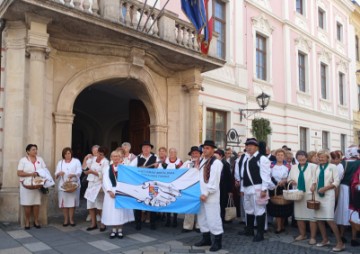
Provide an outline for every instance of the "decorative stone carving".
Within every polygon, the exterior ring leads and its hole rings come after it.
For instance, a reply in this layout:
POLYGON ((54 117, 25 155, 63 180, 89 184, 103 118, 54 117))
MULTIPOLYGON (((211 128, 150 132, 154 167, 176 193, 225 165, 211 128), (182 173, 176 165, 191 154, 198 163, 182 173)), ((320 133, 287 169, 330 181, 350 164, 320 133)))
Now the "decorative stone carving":
POLYGON ((329 40, 328 33, 322 29, 320 28, 318 28, 318 35, 319 41, 320 39, 323 43, 328 44, 329 44, 329 40))
POLYGON ((320 107, 321 111, 325 112, 326 113, 332 113, 332 103, 328 101, 326 101, 322 99, 320 101, 320 107))
POLYGON ((336 50, 342 54, 346 55, 345 54, 345 49, 342 43, 338 42, 336 42, 336 50))
POLYGON ((308 107, 306 108, 311 108, 312 104, 311 97, 311 95, 303 92, 297 91, 297 101, 299 106, 308 107))
POLYGON ((311 51, 312 45, 311 47, 311 42, 306 39, 305 38, 301 36, 302 37, 299 37, 295 39, 295 43, 298 49, 306 53, 309 53, 311 51))
POLYGON ((271 35, 274 29, 270 24, 268 20, 266 19, 264 14, 262 14, 258 17, 253 17, 252 20, 253 27, 258 31, 263 33, 269 36, 271 35))
POLYGON ((271 96, 272 98, 274 95, 273 88, 270 84, 266 82, 262 82, 256 79, 257 80, 253 80, 254 90, 254 94, 261 94, 263 92, 271 96))
POLYGON ((329 65, 332 59, 332 56, 330 52, 329 52, 324 49, 323 48, 321 52, 318 52, 319 60, 324 63, 329 65))
POLYGON ((338 106, 338 114, 341 116, 348 117, 348 113, 349 111, 347 107, 342 106, 338 106))
POLYGON ((342 59, 336 63, 338 71, 343 73, 347 73, 348 69, 348 63, 347 63, 343 60, 342 59))
POLYGON ((307 25, 306 20, 303 16, 304 15, 300 15, 296 12, 294 13, 295 19, 295 24, 298 26, 302 29, 306 31, 308 31, 308 29, 307 25))

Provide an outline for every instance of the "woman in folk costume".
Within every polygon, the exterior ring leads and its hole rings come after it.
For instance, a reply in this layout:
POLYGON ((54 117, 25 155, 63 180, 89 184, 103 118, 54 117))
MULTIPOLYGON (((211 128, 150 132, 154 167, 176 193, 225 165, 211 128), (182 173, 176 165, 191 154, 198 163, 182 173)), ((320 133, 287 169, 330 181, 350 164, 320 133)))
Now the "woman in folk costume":
MULTIPOLYGON (((87 232, 98 228, 97 226, 96 213, 98 210, 101 216, 102 205, 103 206, 104 193, 102 190, 102 184, 103 172, 109 168, 109 161, 105 157, 106 151, 106 147, 98 147, 98 153, 96 159, 92 161, 89 170, 85 171, 84 173, 89 176, 87 178, 88 182, 88 187, 85 193, 85 198, 87 198, 87 208, 89 211, 91 219, 91 226, 87 228, 87 232), (92 194, 90 190, 94 191, 92 194)), ((101 226, 99 231, 105 231, 106 226, 101 226)))
POLYGON ((338 170, 334 164, 330 164, 330 155, 327 151, 323 150, 318 152, 319 162, 319 166, 316 170, 314 176, 313 183, 311 187, 311 192, 315 192, 316 201, 320 201, 320 209, 314 211, 314 217, 317 222, 322 238, 322 242, 319 243, 315 246, 321 247, 329 245, 330 243, 327 236, 325 225, 325 220, 332 230, 336 238, 337 242, 336 246, 331 251, 338 252, 344 250, 345 246, 341 239, 341 237, 337 226, 334 221, 335 195, 335 189, 339 184, 338 170))
POLYGON ((79 160, 73 157, 73 150, 69 147, 65 147, 62 152, 62 157, 63 159, 58 162, 55 174, 55 178, 59 180, 58 185, 58 194, 59 208, 63 209, 64 221, 63 226, 65 227, 69 225, 75 226, 74 217, 75 207, 79 206, 80 177, 82 172, 81 164, 79 160), (73 192, 65 192, 62 187, 65 181, 70 181, 78 183, 79 186, 77 190, 73 192))
POLYGON ((201 201, 200 210, 198 214, 198 222, 203 235, 202 240, 194 244, 197 246, 204 246, 211 245, 210 251, 217 251, 222 248, 222 238, 223 230, 220 212, 220 187, 219 189, 221 173, 223 165, 214 155, 216 146, 212 140, 206 140, 202 146, 203 158, 200 162, 200 188, 201 194, 200 199, 201 201), (212 244, 210 232, 215 236, 214 242, 212 244))
MULTIPOLYGON (((360 166, 357 171, 354 174, 352 178, 350 189, 350 206, 349 206, 351 213, 350 213, 351 218, 350 219, 357 224, 360 224, 360 166)), ((357 242, 357 230, 355 229, 355 225, 352 224, 352 233, 351 246, 359 246, 360 244, 358 240, 357 242)))
POLYGON ((117 179, 118 171, 118 165, 123 164, 124 160, 124 149, 118 149, 112 152, 110 158, 113 162, 109 167, 109 168, 104 170, 103 181, 104 196, 103 209, 101 221, 104 225, 109 226, 113 226, 112 230, 110 234, 110 239, 117 237, 121 239, 123 238, 123 234, 122 229, 123 225, 128 222, 134 221, 134 217, 133 210, 120 208, 115 208, 115 195, 117 179))
MULTIPOLYGON (((27 189, 20 183, 20 200, 20 205, 24 207, 25 217, 25 228, 26 230, 30 229, 30 219, 31 213, 33 213, 34 223, 34 228, 41 228, 39 221, 39 213, 41 201, 41 192, 37 189, 27 189)), ((41 169, 46 167, 44 160, 39 156, 37 154, 38 148, 36 144, 28 144, 26 147, 26 156, 20 159, 18 166, 17 174, 20 178, 20 182, 24 181, 27 179, 38 176, 37 170, 41 169)))
POLYGON ((299 190, 304 192, 304 197, 300 200, 294 202, 294 213, 300 235, 295 238, 295 241, 301 241, 307 239, 306 232, 306 221, 310 221, 310 237, 309 244, 312 245, 316 244, 316 234, 317 226, 316 222, 314 218, 314 210, 307 208, 307 200, 311 200, 311 195, 310 188, 311 188, 315 172, 317 165, 312 163, 308 162, 307 157, 307 152, 299 150, 296 154, 296 158, 299 163, 298 165, 293 165, 289 173, 288 181, 293 181, 291 184, 299 190))
POLYGON ((346 149, 345 154, 346 159, 341 162, 344 167, 343 177, 340 180, 339 193, 337 202, 337 206, 335 212, 335 221, 339 227, 341 236, 343 241, 347 241, 344 237, 345 227, 350 225, 349 221, 350 213, 349 204, 350 196, 349 198, 351 180, 354 174, 360 166, 360 161, 358 158, 359 155, 357 146, 351 146, 346 149))
POLYGON ((136 158, 136 154, 135 156, 134 154, 130 152, 131 148, 131 144, 127 142, 123 142, 125 143, 122 143, 121 148, 123 149, 124 153, 124 159, 123 164, 125 165, 129 165, 133 159, 134 160, 136 158))
MULTIPOLYGON (((179 169, 183 164, 183 163, 181 159, 177 157, 177 150, 174 148, 170 148, 169 151, 169 155, 165 160, 163 163, 159 164, 159 168, 168 169, 179 169)), ((171 213, 166 213, 166 221, 165 225, 166 227, 170 227, 171 221, 171 213)), ((175 213, 173 213, 172 227, 177 227, 177 214, 175 213)))
MULTIPOLYGON (((277 185, 276 189, 276 195, 282 195, 282 192, 286 186, 289 170, 287 166, 286 166, 284 162, 286 151, 282 149, 275 150, 276 161, 271 163, 271 179, 274 184, 277 185)), ((281 233, 285 231, 285 219, 291 215, 293 211, 293 204, 281 205, 274 204, 270 201, 267 206, 267 210, 269 215, 275 217, 276 225, 276 229, 275 234, 281 233)), ((270 196, 275 196, 275 191, 270 191, 270 196)))

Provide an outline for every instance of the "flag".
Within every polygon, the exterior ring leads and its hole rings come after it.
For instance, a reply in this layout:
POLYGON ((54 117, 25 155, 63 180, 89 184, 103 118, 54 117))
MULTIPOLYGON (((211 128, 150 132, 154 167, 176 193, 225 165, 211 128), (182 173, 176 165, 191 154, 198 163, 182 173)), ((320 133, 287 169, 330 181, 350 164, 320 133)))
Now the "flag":
POLYGON ((209 47, 212 36, 213 25, 212 4, 212 0, 181 0, 182 9, 185 14, 193 25, 195 27, 198 39, 198 43, 200 44, 201 53, 208 54, 209 47))
POLYGON ((206 11, 206 24, 204 27, 204 37, 201 41, 201 52, 205 54, 208 54, 209 49, 210 45, 210 42, 212 38, 213 28, 214 21, 213 16, 213 8, 212 3, 213 5, 213 0, 204 0, 204 3, 206 11))

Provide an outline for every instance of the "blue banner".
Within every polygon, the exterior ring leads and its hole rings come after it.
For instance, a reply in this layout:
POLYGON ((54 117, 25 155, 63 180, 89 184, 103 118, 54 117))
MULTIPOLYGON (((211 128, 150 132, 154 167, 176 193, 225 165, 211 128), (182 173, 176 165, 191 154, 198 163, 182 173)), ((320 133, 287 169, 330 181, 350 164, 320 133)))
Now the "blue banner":
POLYGON ((144 210, 158 212, 169 212, 189 214, 197 214, 200 207, 200 195, 199 170, 194 168, 186 169, 163 169, 141 168, 132 167, 123 165, 118 165, 118 175, 116 191, 116 200, 115 204, 116 208, 120 208, 144 210))

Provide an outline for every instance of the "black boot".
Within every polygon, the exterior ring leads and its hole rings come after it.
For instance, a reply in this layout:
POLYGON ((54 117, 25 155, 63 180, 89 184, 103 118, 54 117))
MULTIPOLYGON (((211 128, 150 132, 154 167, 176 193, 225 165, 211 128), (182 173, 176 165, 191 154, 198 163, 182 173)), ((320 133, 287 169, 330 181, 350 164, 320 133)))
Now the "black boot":
POLYGON ((211 246, 212 243, 211 240, 210 232, 205 232, 207 233, 203 233, 202 239, 198 242, 194 244, 194 245, 198 247, 203 246, 211 246))
POLYGON ((254 221, 255 217, 254 215, 246 214, 247 224, 244 230, 245 231, 241 231, 237 233, 240 235, 251 236, 254 236, 254 221))
POLYGON ((176 228, 178 224, 177 223, 177 214, 175 213, 173 214, 172 227, 176 228))
POLYGON ((215 235, 214 241, 212 245, 209 250, 212 252, 214 252, 220 250, 222 247, 222 234, 218 234, 220 235, 215 235))
POLYGON ((264 233, 265 221, 266 215, 264 212, 264 214, 260 216, 256 216, 257 228, 257 233, 255 237, 253 238, 253 242, 259 242, 263 240, 264 240, 264 233))

